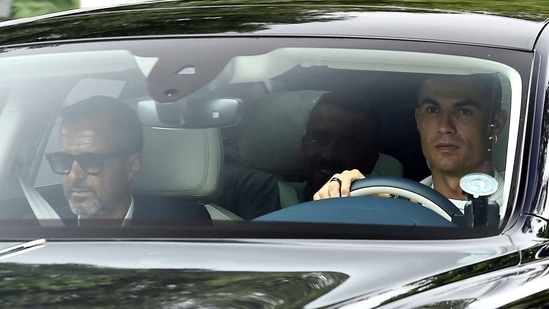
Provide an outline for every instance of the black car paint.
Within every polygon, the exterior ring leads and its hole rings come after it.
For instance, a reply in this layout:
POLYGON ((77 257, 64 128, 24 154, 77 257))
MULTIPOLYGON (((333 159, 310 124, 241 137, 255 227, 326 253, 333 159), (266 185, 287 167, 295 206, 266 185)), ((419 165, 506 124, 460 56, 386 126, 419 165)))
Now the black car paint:
MULTIPOLYGON (((437 29, 424 29, 420 23, 410 24, 410 20, 404 18, 384 33, 379 28, 374 36, 378 39, 420 41, 443 41, 450 44, 445 48, 466 46, 472 50, 484 43, 513 50, 523 55, 522 62, 534 59, 531 63, 532 73, 521 71, 522 79, 530 81, 530 88, 523 89, 526 113, 520 128, 526 138, 518 142, 523 150, 515 164, 518 172, 510 203, 517 206, 509 221, 514 223, 500 232, 503 251, 487 259, 457 267, 455 261, 445 263, 423 278, 399 282, 363 293, 356 290, 340 294, 319 303, 323 307, 337 307, 359 301, 369 301, 376 306, 425 305, 450 307, 467 305, 473 300, 466 296, 487 282, 514 281, 519 285, 546 278, 548 261, 547 238, 548 203, 547 158, 549 127, 549 105, 547 101, 549 37, 544 23, 519 22, 515 24, 504 21, 486 25, 494 31, 477 31, 470 41, 453 32, 440 35, 437 29), (402 24, 406 24, 411 34, 394 37, 392 32, 402 28, 402 24), (458 300, 450 297, 453 289, 466 291, 458 300)), ((297 18, 302 14, 282 18, 284 12, 299 10, 300 6, 280 7, 271 14, 256 14, 259 8, 268 13, 267 7, 251 7, 247 6, 214 8, 210 7, 175 10, 175 6, 187 7, 184 3, 168 3, 128 6, 123 9, 97 10, 91 13, 78 13, 36 20, 30 26, 24 23, 4 26, 1 41, 4 50, 20 49, 52 42, 63 43, 71 41, 95 41, 99 38, 118 40, 154 35, 181 36, 187 35, 198 37, 213 34, 220 36, 253 36, 354 37, 371 37, 357 29, 339 28, 331 33, 302 32, 299 27, 310 22, 321 21, 324 26, 341 20, 327 17, 330 10, 338 12, 338 7, 323 6, 322 11, 306 21, 297 18), (219 22, 203 27, 203 22, 209 13, 218 18, 223 12, 230 16, 219 18, 219 22), (126 13, 132 21, 122 27, 118 21, 126 13), (249 18, 260 16, 255 24, 249 18), (182 17, 188 21, 181 23, 182 17), (103 31, 97 32, 99 26, 103 31)), ((277 258, 267 258, 268 254, 276 255, 281 250, 287 253, 300 244, 303 249, 301 262, 318 257, 318 253, 329 254, 333 240, 297 240, 285 242, 281 240, 261 239, 238 241, 223 239, 220 232, 220 239, 210 242, 211 247, 224 243, 224 254, 229 258, 251 264, 255 259, 242 255, 242 249, 265 250, 259 265, 273 272, 285 267, 294 271, 290 260, 283 256, 283 266, 273 266, 277 258)), ((56 260, 52 252, 69 252, 71 243, 49 242, 32 253, 8 257, 6 261, 16 263, 28 263, 28 268, 19 264, 24 271, 38 269, 56 260), (50 255, 38 253, 45 248, 50 255)), ((200 230, 169 244, 200 255, 200 242, 209 243, 199 237, 204 232, 200 230)), ((78 252, 73 252, 58 260, 60 264, 101 265, 104 261, 92 261, 78 256, 78 252)), ((451 241, 446 244, 438 243, 430 249, 451 252, 465 248, 453 249, 451 241)), ((493 238, 478 239, 477 248, 494 246, 493 238)), ((461 22, 478 18, 456 14, 449 17, 461 22)), ((106 234, 96 240, 95 245, 113 242, 106 234)), ((359 247, 364 244, 358 239, 349 244, 338 247, 359 247)), ((283 236, 288 238, 308 237, 295 231, 283 236)), ((0 267, 5 275, 13 265, 3 263, 0 267)), ((526 301, 520 305, 540 304, 539 298, 535 296, 531 303, 526 301)), ((246 274, 247 265, 242 265, 235 273, 246 274)), ((318 271, 329 271, 334 265, 324 268, 314 263, 318 271)), ((522 300, 516 299, 504 306, 516 306, 522 300)), ((64 280, 59 280, 59 289, 67 288, 64 280)), ((531 290, 532 296, 540 295, 543 291, 531 290)), ((223 268, 223 260, 211 264, 223 268)), ((404 263, 409 259, 404 256, 397 259, 404 263)), ((403 253, 387 251, 387 256, 403 253)), ((50 233, 42 231, 45 235, 55 235, 56 229, 50 233)), ((124 244, 133 247, 139 244, 129 242, 124 244)), ((298 276, 300 272, 292 272, 290 276, 298 276)), ((132 236, 139 240, 139 231, 132 236)), ((104 256, 114 259, 115 253, 104 256)), ((335 253, 333 258, 345 259, 335 253)), ((67 271, 64 278, 74 275, 67 271)), ((140 252, 144 255, 156 249, 140 252)), ((343 272, 343 277, 355 275, 343 272)), ((33 236, 31 228, 26 237, 33 236)), ((97 272, 95 268, 90 268, 90 273, 97 272)), ((359 10, 358 6, 353 6, 352 11, 359 10)), ((4 238, 9 238, 10 232, 6 232, 4 238)), ((485 49, 478 47, 480 55, 485 49)), ((529 294, 519 296, 529 299, 529 294)), ((308 8, 301 12, 308 15, 308 8)), ((375 10, 369 6, 366 11, 375 10)), ((410 246, 402 242, 403 247, 410 246)))

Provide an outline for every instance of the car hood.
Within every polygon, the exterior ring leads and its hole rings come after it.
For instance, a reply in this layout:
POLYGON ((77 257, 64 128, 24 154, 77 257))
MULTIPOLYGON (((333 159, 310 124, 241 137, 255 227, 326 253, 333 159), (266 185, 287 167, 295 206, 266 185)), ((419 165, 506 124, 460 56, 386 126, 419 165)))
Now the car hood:
MULTIPOLYGON (((452 240, 450 247, 447 241, 376 241, 342 240, 325 241, 273 240, 237 240, 121 241, 67 241, 47 242, 2 255, 0 266, 4 295, 0 300, 0 305, 25 304, 31 306, 49 304, 59 306, 120 304, 138 306, 192 308, 286 308, 321 307, 348 302, 354 299, 368 299, 373 306, 388 302, 479 274, 518 264, 520 258, 505 235, 486 240, 452 240)), ((6 242, 2 247, 6 248, 15 244, 6 242)))

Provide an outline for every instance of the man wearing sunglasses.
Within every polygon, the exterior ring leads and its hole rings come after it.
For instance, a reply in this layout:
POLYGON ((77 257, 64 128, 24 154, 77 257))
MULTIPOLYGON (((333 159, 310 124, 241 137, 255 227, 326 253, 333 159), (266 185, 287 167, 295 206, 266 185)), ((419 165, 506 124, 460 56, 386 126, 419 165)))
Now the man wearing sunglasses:
POLYGON ((136 113, 122 102, 105 96, 95 96, 63 109, 59 151, 45 155, 55 173, 63 175, 63 189, 71 211, 68 208, 57 210, 62 218, 69 218, 77 216, 79 224, 93 221, 87 219, 110 219, 106 222, 125 225, 132 219, 145 220, 210 220, 209 214, 203 206, 197 204, 183 205, 178 201, 166 199, 153 199, 132 194, 130 190, 131 182, 141 169, 141 154, 143 143, 143 134, 141 124, 136 113))

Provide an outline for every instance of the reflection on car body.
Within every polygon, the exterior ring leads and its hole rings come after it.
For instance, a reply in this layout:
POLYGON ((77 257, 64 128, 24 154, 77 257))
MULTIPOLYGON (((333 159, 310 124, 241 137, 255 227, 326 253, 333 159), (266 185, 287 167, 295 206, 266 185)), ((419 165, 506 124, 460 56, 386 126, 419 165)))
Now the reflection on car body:
MULTIPOLYGON (((0 303, 7 306, 92 306, 199 307, 348 308, 540 306, 546 302, 547 270, 547 106, 549 39, 544 23, 491 15, 367 7, 315 4, 243 6, 167 1, 75 12, 2 24, 0 63, 0 224, 4 297, 0 303), (58 160, 53 166, 59 174, 80 167, 85 174, 100 174, 107 166, 89 163, 81 153, 70 153, 59 144, 63 109, 98 95, 116 99, 134 110, 144 131, 141 169, 131 183, 132 197, 145 197, 148 215, 142 216, 128 210, 123 217, 136 224, 123 225, 101 220, 85 227, 76 220, 61 221, 60 209, 72 213, 61 185, 63 177, 52 172, 45 156, 58 160), (495 134, 487 134, 499 198, 494 207, 492 178, 474 174, 463 180, 470 206, 462 195, 459 207, 421 181, 432 173, 422 151, 416 112, 422 82, 433 77, 481 76, 492 76, 507 117, 495 134), (351 197, 312 201, 304 166, 312 161, 303 153, 313 142, 332 150, 353 152, 370 137, 357 127, 354 136, 322 131, 305 140, 310 112, 326 93, 362 98, 378 113, 378 148, 370 176, 353 184, 351 197), (198 206, 211 218, 195 221, 161 206, 158 199, 168 199, 180 207, 198 206)), ((325 160, 311 169, 329 181, 333 171, 350 167, 325 160)), ((348 124, 358 111, 340 113, 348 124)), ((460 115, 476 108, 459 106, 460 115)), ((429 113, 443 106, 429 105, 429 113)))

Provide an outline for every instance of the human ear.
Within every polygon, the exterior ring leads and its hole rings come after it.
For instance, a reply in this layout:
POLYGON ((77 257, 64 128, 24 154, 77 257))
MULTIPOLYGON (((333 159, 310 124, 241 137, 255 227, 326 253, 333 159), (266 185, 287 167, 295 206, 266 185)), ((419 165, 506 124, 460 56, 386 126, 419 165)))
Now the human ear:
POLYGON ((128 181, 132 181, 134 177, 138 174, 141 168, 141 154, 139 153, 135 153, 137 154, 132 154, 128 159, 128 181))
POLYGON ((503 129, 507 121, 507 111, 505 110, 500 110, 494 115, 494 120, 492 124, 494 125, 492 134, 495 136, 499 135, 499 134, 503 129))

